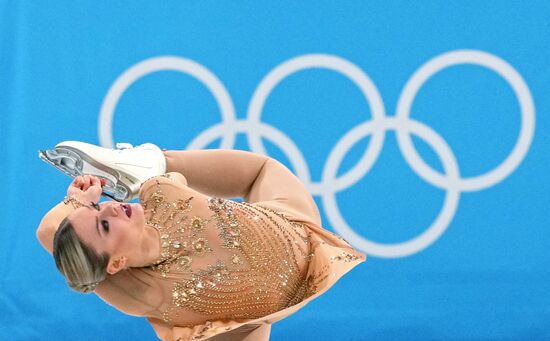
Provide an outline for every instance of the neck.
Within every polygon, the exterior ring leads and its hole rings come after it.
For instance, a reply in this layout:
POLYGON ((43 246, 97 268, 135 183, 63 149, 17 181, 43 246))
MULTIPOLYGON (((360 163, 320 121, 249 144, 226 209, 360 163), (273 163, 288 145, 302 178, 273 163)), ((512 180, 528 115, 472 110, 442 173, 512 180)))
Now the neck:
POLYGON ((128 265, 131 267, 144 267, 149 266, 156 262, 160 256, 160 247, 159 242, 160 238, 159 233, 155 228, 145 224, 144 235, 141 245, 139 249, 139 254, 133 257, 134 261, 130 261, 128 265))

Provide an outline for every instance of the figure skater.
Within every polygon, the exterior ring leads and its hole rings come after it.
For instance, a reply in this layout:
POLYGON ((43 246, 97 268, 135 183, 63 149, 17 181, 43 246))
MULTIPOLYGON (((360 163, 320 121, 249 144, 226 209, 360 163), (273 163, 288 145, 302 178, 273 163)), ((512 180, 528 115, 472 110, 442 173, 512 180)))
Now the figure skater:
POLYGON ((74 178, 67 191, 67 196, 43 217, 37 231, 37 238, 45 249, 52 253, 57 267, 71 288, 82 293, 94 292, 107 303, 127 314, 147 318, 161 340, 268 340, 271 324, 295 312, 326 291, 344 274, 365 260, 365 255, 355 250, 340 237, 322 228, 318 208, 304 185, 283 164, 272 158, 247 151, 218 149, 179 151, 165 151, 150 143, 135 147, 123 145, 116 149, 109 149, 81 142, 68 141, 40 154, 44 160, 74 178), (102 194, 118 200, 98 203, 102 194), (126 203, 136 198, 140 199, 138 203, 126 203), (242 202, 230 198, 242 198, 242 202))

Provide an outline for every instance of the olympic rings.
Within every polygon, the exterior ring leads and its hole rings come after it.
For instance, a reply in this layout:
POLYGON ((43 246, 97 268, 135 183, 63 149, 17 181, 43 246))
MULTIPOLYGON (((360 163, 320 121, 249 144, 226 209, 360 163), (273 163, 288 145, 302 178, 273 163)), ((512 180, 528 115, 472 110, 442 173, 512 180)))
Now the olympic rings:
POLYGON ((233 148, 236 133, 246 133, 252 152, 266 154, 261 137, 266 138, 275 144, 285 153, 297 175, 312 194, 320 196, 327 216, 334 229, 353 245, 370 255, 389 258, 405 257, 421 251, 436 241, 444 232, 452 220, 457 209, 461 192, 482 190, 492 186, 508 177, 522 162, 530 147, 535 129, 535 107, 529 88, 519 73, 507 62, 487 52, 472 50, 455 50, 434 57, 418 69, 407 82, 399 99, 395 116, 386 116, 383 101, 377 88, 367 74, 354 64, 340 57, 326 54, 313 54, 296 57, 282 63, 276 67, 260 82, 251 99, 246 120, 237 120, 232 99, 221 81, 209 70, 195 61, 175 56, 164 56, 147 59, 131 67, 118 77, 110 88, 103 102, 99 117, 99 141, 105 147, 113 147, 112 132, 112 122, 115 109, 122 94, 135 82, 147 74, 168 70, 176 71, 191 75, 204 84, 214 96, 220 109, 222 122, 208 128, 192 140, 185 149, 202 149, 218 138, 222 139, 221 148, 233 148), (510 154, 499 166, 484 174, 468 178, 462 178, 454 153, 442 137, 426 125, 409 117, 412 104, 416 95, 425 82, 443 69, 460 64, 474 64, 490 69, 502 77, 512 88, 518 99, 521 113, 521 127, 518 139, 510 154), (336 144, 329 154, 319 182, 312 183, 309 168, 301 151, 287 135, 276 128, 261 121, 261 115, 265 102, 275 87, 283 80, 294 73, 311 68, 323 68, 342 74, 359 88, 371 110, 372 118, 350 129, 336 144), (350 187, 366 175, 375 163, 383 146, 385 134, 388 130, 396 131, 398 145, 407 163, 417 175, 429 183, 446 191, 443 207, 431 225, 419 235, 405 242, 389 244, 375 243, 357 234, 342 217, 336 201, 336 193, 350 187), (368 146, 358 163, 346 173, 337 178, 337 171, 347 152, 359 141, 367 135, 372 135, 368 146), (411 134, 418 136, 432 147, 443 165, 444 174, 438 173, 423 161, 412 143, 411 134))

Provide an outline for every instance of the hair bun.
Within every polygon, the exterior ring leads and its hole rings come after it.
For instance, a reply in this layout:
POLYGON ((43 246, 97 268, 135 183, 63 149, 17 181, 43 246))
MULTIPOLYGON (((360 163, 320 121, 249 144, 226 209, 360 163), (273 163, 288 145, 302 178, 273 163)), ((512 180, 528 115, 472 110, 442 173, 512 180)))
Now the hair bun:
POLYGON ((68 283, 69 285, 72 289, 81 293, 90 293, 94 291, 99 283, 100 282, 96 282, 84 284, 77 284, 69 282, 68 283))

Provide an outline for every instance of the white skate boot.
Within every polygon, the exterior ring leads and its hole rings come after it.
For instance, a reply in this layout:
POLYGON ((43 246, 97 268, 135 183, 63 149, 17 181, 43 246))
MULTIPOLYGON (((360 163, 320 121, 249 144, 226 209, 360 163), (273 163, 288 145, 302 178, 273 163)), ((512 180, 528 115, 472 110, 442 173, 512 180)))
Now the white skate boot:
POLYGON ((164 155, 156 145, 148 143, 135 147, 129 144, 117 143, 117 149, 110 149, 82 142, 72 141, 65 141, 56 145, 54 149, 38 151, 40 158, 73 178, 80 175, 93 175, 105 179, 106 183, 103 187, 103 194, 117 201, 122 201, 126 202, 136 198, 141 184, 146 180, 154 176, 164 174, 166 170, 166 163, 164 155))

